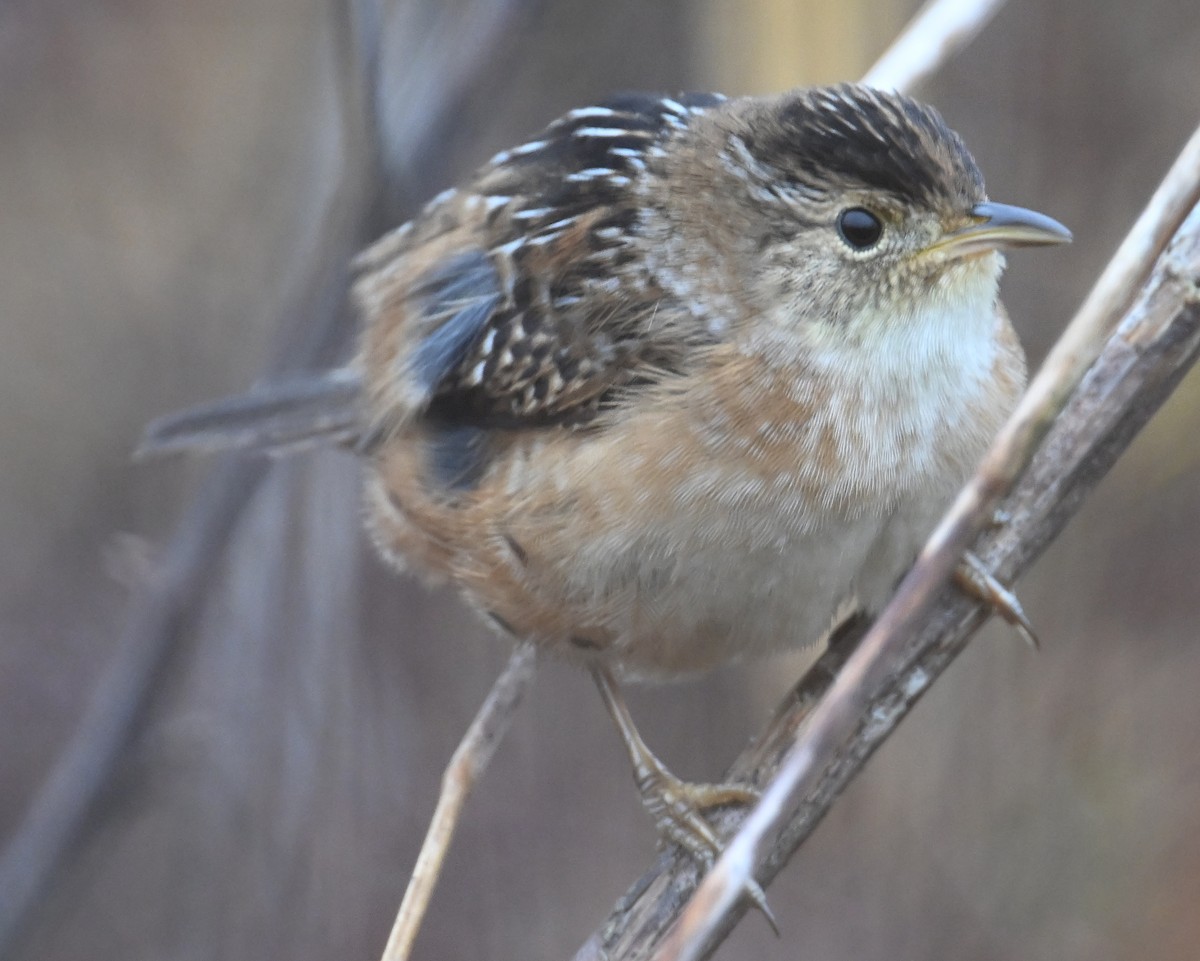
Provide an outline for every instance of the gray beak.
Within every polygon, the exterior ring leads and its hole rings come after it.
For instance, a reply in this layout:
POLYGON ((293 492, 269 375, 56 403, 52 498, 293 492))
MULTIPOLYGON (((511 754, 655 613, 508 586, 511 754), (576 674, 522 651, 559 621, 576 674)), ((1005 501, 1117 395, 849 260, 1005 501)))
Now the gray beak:
POLYGON ((1072 234, 1065 226, 1048 216, 1026 208, 991 202, 975 204, 969 214, 976 222, 947 234, 930 247, 957 257, 993 250, 1016 247, 1053 245, 1072 242, 1072 234))

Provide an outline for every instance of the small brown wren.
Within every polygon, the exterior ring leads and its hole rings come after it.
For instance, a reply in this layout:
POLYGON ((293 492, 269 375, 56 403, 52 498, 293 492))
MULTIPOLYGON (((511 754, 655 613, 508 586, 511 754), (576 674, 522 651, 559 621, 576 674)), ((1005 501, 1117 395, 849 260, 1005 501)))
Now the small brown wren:
POLYGON ((362 253, 354 292, 365 325, 359 355, 347 368, 163 419, 149 428, 145 448, 288 445, 321 438, 352 446, 366 458, 369 532, 384 557, 431 580, 452 582, 498 631, 590 667, 630 751, 639 787, 662 832, 708 860, 719 845, 700 808, 754 796, 745 786, 684 784, 670 775, 642 743, 618 693, 618 678, 677 678, 738 658, 814 643, 850 614, 878 610, 1017 399, 1026 379, 1023 353, 997 296, 1003 248, 1067 242, 1070 232, 1043 214, 988 201, 976 161, 934 110, 902 96, 851 84, 754 98, 628 96, 566 113, 530 142, 497 155, 463 186, 435 197, 418 216, 362 253))

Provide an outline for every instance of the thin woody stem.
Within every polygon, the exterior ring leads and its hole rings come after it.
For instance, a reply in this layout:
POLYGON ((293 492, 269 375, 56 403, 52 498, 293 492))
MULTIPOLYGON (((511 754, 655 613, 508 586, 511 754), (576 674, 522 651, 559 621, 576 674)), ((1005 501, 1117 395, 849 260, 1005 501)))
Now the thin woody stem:
POLYGON ((902 91, 911 91, 934 74, 960 50, 969 44, 987 25, 1004 4, 1006 0, 929 0, 917 13, 897 38, 864 76, 862 82, 871 86, 902 91))
POLYGON ((531 684, 535 673, 535 650, 531 644, 521 644, 515 648, 509 660, 454 753, 443 775, 441 792, 429 827, 382 957, 382 961, 401 961, 408 958, 434 890, 462 810, 469 795, 486 768, 508 729, 516 707, 531 684))

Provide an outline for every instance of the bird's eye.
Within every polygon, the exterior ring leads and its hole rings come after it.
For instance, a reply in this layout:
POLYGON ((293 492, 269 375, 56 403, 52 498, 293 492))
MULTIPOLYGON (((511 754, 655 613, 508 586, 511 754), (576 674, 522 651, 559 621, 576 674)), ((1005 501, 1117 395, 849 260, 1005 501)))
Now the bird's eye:
POLYGON ((874 246, 880 239, 883 229, 883 224, 877 216, 864 208, 854 207, 841 212, 837 219, 837 227, 840 237, 854 250, 865 250, 874 246))

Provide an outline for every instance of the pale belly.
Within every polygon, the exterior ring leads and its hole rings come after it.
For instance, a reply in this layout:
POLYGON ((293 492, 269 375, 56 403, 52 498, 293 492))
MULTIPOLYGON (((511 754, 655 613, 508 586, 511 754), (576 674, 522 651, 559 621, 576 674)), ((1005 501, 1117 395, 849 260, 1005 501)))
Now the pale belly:
POLYGON ((876 613, 916 555, 941 510, 942 502, 926 498, 886 510, 880 509, 852 518, 832 518, 809 530, 789 530, 786 517, 755 518, 736 511, 698 523, 686 531, 675 528, 646 531, 631 544, 630 554, 615 558, 583 545, 573 561, 577 575, 593 584, 591 612, 613 639, 601 655, 629 678, 675 677, 706 670, 722 663, 815 644, 848 615, 858 611, 876 613))
MULTIPOLYGON (((857 501, 852 511, 815 505, 804 492, 761 489, 749 496, 728 478, 716 478, 708 492, 679 495, 680 485, 665 485, 630 468, 619 485, 611 475, 577 473, 561 486, 542 477, 545 491, 506 514, 484 504, 454 537, 434 536, 430 515, 403 510, 382 484, 372 484, 376 537, 386 555, 435 577, 447 575, 492 625, 515 639, 531 640, 551 654, 584 661, 601 660, 627 677, 664 679, 695 674, 726 662, 819 643, 836 623, 854 611, 876 612, 913 559, 956 486, 925 484, 917 491, 857 501), (669 510, 660 503, 665 495, 674 501, 669 510), (655 497, 635 496, 654 489, 655 497)), ((439 526, 443 531, 462 511, 442 507, 439 526)))

